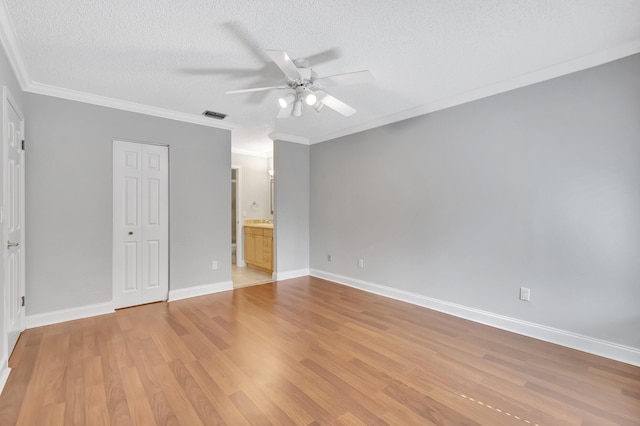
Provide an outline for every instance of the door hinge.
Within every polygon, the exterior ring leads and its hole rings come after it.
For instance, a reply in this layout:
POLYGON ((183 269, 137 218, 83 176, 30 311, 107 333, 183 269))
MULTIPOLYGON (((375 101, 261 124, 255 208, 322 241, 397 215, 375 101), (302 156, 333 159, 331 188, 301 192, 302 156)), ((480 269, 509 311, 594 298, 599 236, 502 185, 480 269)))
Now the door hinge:
POLYGON ((25 296, 21 296, 21 306, 24 307, 25 305, 25 296))
POLYGON ((21 148, 24 152, 25 148, 25 142, 23 139, 21 142, 21 148))

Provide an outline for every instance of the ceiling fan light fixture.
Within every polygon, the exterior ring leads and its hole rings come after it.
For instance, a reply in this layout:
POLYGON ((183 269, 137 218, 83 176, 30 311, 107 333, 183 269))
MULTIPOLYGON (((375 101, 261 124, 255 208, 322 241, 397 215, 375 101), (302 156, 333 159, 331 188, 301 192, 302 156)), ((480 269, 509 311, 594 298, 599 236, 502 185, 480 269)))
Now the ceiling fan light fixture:
POLYGON ((290 93, 286 96, 278 98, 278 102, 281 108, 285 108, 289 105, 296 100, 296 96, 290 93))
POLYGON ((306 95, 305 100, 306 104, 310 106, 314 105, 316 103, 317 99, 316 95, 310 92, 306 95))
POLYGON ((300 117, 302 114, 302 101, 303 100, 299 99, 294 103, 292 114, 292 115, 296 117, 300 117))
POLYGON ((322 102, 317 102, 314 107, 317 112, 319 112, 323 109, 324 105, 322 102))

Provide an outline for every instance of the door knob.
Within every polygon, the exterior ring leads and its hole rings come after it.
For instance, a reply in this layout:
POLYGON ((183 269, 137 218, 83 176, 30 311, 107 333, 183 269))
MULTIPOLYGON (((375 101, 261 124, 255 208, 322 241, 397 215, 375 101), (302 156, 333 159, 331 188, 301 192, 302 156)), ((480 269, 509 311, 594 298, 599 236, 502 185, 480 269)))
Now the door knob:
POLYGON ((15 243, 10 241, 7 241, 7 248, 15 247, 19 246, 19 243, 15 243))
POLYGON ((130 231, 129 230, 128 235, 133 235, 133 233, 134 232, 130 231))

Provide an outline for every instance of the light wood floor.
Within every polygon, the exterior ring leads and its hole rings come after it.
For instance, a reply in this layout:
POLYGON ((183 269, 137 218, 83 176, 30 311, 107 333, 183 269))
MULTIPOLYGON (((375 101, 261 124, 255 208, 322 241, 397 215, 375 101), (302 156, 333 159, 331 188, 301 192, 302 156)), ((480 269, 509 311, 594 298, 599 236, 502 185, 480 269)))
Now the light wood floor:
POLYGON ((235 264, 232 264, 232 280, 234 289, 273 281, 271 274, 248 266, 243 267, 239 267, 235 264))
POLYGON ((608 360, 495 329, 314 278, 307 277, 174 302, 148 305, 123 310, 108 315, 27 330, 21 337, 10 361, 12 371, 0 400, 0 425, 40 425, 267 425, 427 425, 640 425, 640 368, 608 360))

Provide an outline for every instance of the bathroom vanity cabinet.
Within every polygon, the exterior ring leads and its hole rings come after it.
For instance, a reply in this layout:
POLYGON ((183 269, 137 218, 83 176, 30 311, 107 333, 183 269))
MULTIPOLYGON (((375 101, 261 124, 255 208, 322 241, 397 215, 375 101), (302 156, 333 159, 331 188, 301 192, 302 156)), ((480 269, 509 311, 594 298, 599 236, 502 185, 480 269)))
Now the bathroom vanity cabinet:
POLYGON ((273 271, 273 225, 264 223, 257 223, 253 224, 244 224, 244 255, 246 263, 259 269, 272 273, 273 271))

